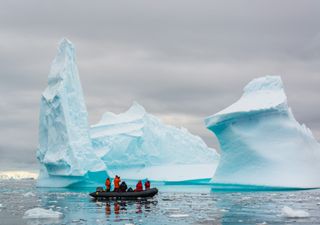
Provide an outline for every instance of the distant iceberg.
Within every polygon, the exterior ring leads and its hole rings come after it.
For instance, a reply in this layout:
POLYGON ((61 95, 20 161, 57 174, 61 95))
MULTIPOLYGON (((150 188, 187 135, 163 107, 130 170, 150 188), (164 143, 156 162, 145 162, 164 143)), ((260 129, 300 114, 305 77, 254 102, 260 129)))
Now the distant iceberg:
POLYGON ((304 125, 300 125, 295 119, 287 103, 287 99, 284 91, 280 76, 267 76, 255 79, 248 84, 244 89, 244 93, 238 101, 225 109, 205 119, 205 123, 208 129, 214 132, 219 140, 221 148, 221 159, 212 181, 216 183, 233 184, 256 185, 282 187, 299 187, 303 188, 320 187, 320 178, 319 174, 320 168, 320 146, 308 128, 304 125))
POLYGON ((214 149, 208 148, 201 138, 193 135, 183 128, 179 129, 162 123, 155 117, 146 113, 143 107, 136 103, 125 113, 117 115, 110 113, 105 113, 99 123, 90 127, 88 123, 88 117, 76 64, 74 46, 70 41, 63 39, 60 44, 57 55, 52 64, 48 80, 48 85, 41 97, 40 109, 39 144, 37 155, 41 167, 38 179, 38 186, 47 187, 94 186, 98 184, 103 185, 105 177, 117 174, 126 179, 138 179, 147 178, 159 181, 178 181, 208 179, 213 176, 219 156, 214 149))

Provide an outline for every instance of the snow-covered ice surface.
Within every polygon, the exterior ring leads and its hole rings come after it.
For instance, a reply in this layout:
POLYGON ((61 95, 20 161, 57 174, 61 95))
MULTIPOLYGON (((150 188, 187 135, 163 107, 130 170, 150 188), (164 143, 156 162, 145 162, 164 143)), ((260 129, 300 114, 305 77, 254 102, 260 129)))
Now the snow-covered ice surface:
POLYGON ((200 137, 193 135, 183 128, 178 128, 164 124, 156 117, 147 113, 143 107, 135 102, 127 112, 117 115, 110 112, 105 113, 98 124, 91 126, 91 135, 93 142, 94 149, 107 166, 109 175, 119 174, 122 178, 141 179, 147 177, 152 180, 163 181, 180 181, 202 179, 212 177, 218 163, 219 156, 214 149, 209 148, 200 137))
POLYGON ((200 137, 193 135, 183 128, 178 128, 164 124, 156 117, 147 113, 142 106, 136 103, 126 112, 118 115, 108 112, 104 114, 100 122, 90 127, 88 123, 87 113, 76 63, 74 45, 69 41, 65 39, 60 42, 57 55, 52 64, 48 79, 48 86, 42 94, 40 108, 39 143, 37 155, 41 168, 38 180, 38 187, 45 187, 95 186, 103 181, 107 175, 114 177, 115 173, 126 179, 141 179, 148 178, 154 181, 179 181, 208 179, 213 176, 219 159, 217 152, 206 145, 200 137))
POLYGON ((320 178, 319 174, 320 168, 320 146, 308 128, 304 125, 299 124, 295 119, 288 105, 281 78, 277 76, 267 76, 252 80, 244 89, 244 93, 238 101, 225 109, 205 119, 206 126, 213 131, 219 140, 221 148, 221 159, 212 181, 216 183, 254 185, 281 187, 292 187, 307 188, 320 187, 320 178))
POLYGON ((0 210, 1 224, 11 225, 28 224, 136 224, 144 225, 163 224, 177 225, 182 224, 240 224, 252 225, 261 224, 297 224, 301 225, 312 224, 320 224, 320 205, 316 205, 320 200, 320 190, 281 192, 217 192, 207 185, 169 185, 159 186, 159 194, 153 198, 147 200, 125 201, 92 201, 88 194, 92 189, 36 188, 34 180, 0 180, 0 201, 5 207, 0 210), (23 219, 25 212, 36 207, 62 213, 63 217, 56 221, 51 219, 23 219), (296 210, 302 210, 309 213, 309 217, 301 218, 293 218, 282 216, 282 209, 286 206, 296 210), (26 198, 22 195, 29 192, 35 193, 35 196, 26 198))
POLYGON ((32 179, 36 179, 38 176, 38 174, 34 172, 20 171, 0 171, 0 179, 32 179))

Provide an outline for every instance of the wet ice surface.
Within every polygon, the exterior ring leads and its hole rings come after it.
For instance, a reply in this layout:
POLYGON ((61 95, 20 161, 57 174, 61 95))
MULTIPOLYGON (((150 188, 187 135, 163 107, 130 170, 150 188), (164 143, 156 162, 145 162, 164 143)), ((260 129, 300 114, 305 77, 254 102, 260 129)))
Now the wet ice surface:
POLYGON ((106 202, 92 201, 88 194, 90 190, 46 189, 36 189, 34 180, 0 180, 0 224, 320 224, 320 190, 281 192, 210 192, 210 188, 203 186, 162 186, 158 195, 152 199, 131 201, 112 201, 106 202), (63 217, 58 219, 22 219, 25 211, 38 207, 63 213, 63 217), (302 210, 308 213, 310 217, 302 218, 289 218, 282 215, 282 210, 285 206, 297 210, 302 210))

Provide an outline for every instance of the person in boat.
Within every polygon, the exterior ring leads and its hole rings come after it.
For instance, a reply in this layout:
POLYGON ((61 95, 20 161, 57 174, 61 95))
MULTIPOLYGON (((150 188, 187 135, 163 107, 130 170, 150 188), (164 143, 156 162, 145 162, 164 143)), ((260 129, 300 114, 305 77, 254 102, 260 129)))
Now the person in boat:
POLYGON ((109 177, 108 177, 105 182, 106 188, 106 192, 110 192, 111 188, 111 182, 109 177))
POLYGON ((121 185, 120 183, 120 188, 121 192, 126 192, 127 188, 127 183, 126 185, 125 181, 122 181, 121 185))
POLYGON ((120 190, 120 184, 121 180, 119 176, 116 175, 114 181, 114 192, 119 192, 120 190))
POLYGON ((130 186, 127 191, 128 192, 134 192, 134 191, 130 186))
POLYGON ((145 184, 145 190, 149 190, 150 188, 150 182, 147 178, 145 184))
POLYGON ((139 180, 136 186, 135 192, 138 192, 143 191, 143 187, 142 182, 143 181, 139 180))

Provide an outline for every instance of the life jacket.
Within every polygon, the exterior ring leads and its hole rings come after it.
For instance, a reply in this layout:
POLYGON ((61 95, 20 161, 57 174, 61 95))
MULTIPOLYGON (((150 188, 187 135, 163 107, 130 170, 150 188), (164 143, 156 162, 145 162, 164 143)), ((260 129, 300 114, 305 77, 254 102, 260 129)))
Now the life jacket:
POLYGON ((137 183, 136 187, 136 191, 143 191, 142 181, 141 183, 141 181, 137 183))
POLYGON ((107 179, 105 183, 106 187, 110 189, 111 183, 109 179, 107 179))
POLYGON ((119 178, 115 178, 114 181, 114 186, 117 190, 119 188, 120 184, 120 179, 119 178))
POLYGON ((145 183, 145 189, 150 189, 150 183, 151 182, 147 181, 145 183))

